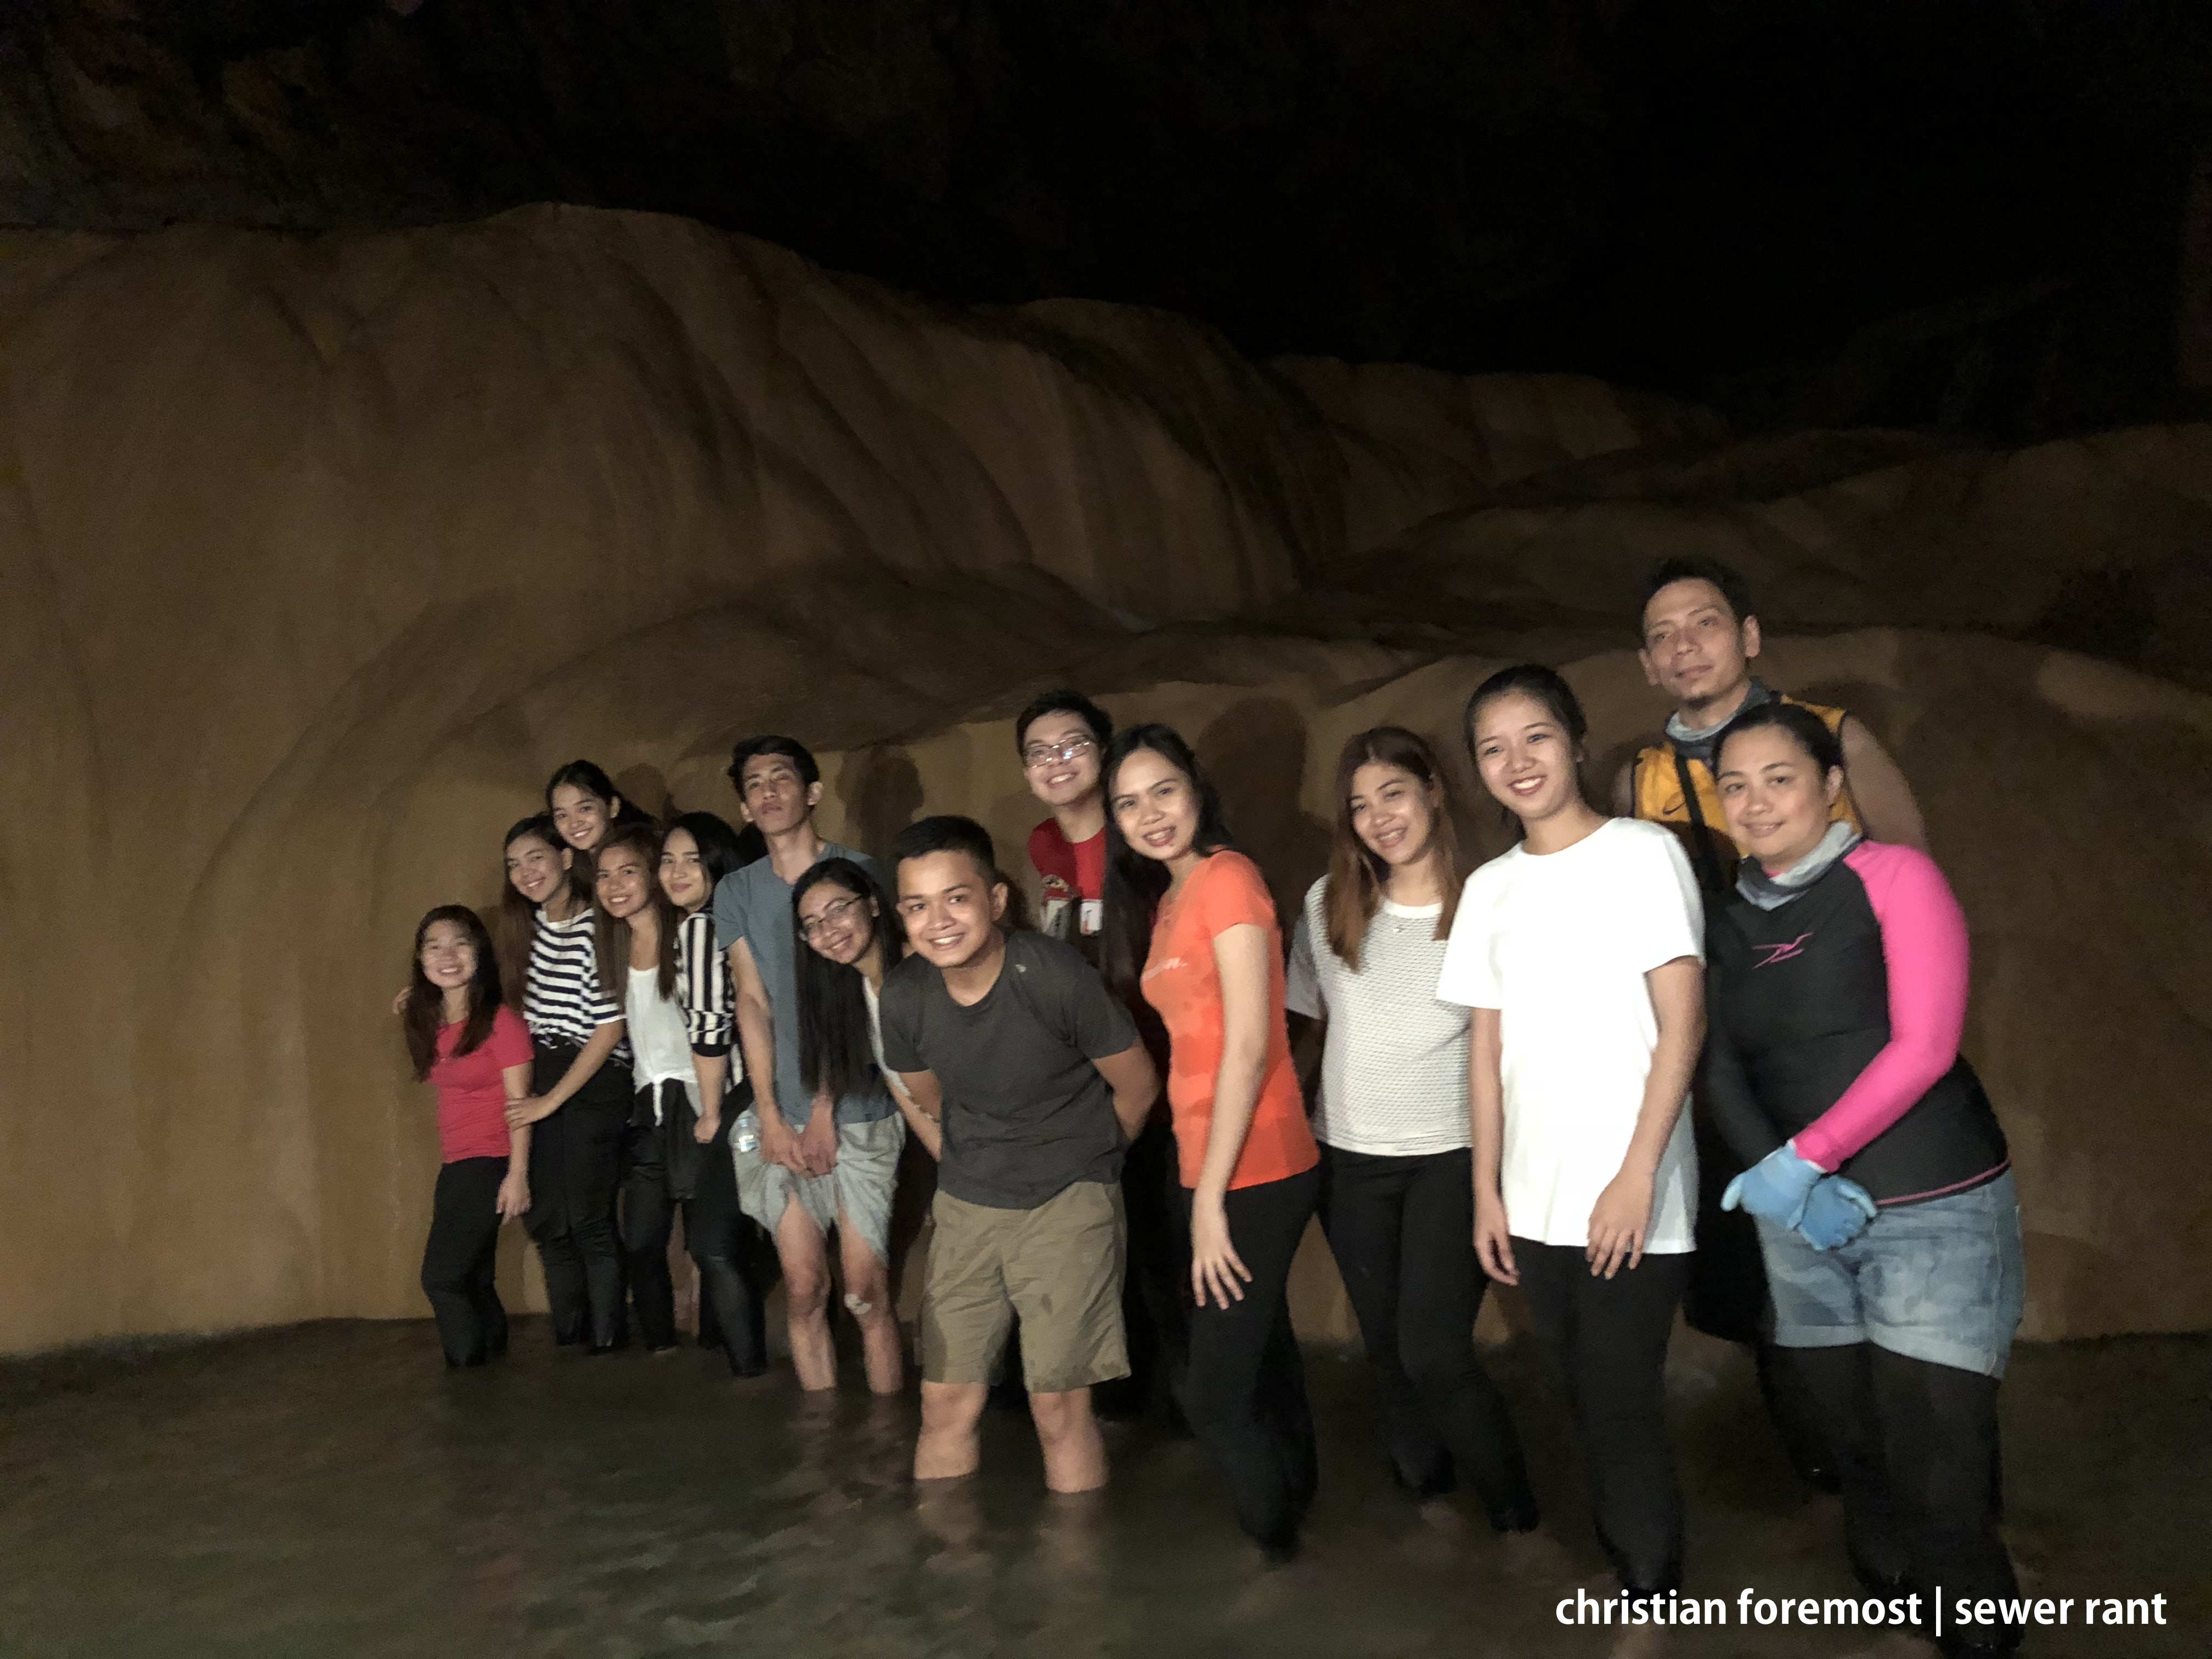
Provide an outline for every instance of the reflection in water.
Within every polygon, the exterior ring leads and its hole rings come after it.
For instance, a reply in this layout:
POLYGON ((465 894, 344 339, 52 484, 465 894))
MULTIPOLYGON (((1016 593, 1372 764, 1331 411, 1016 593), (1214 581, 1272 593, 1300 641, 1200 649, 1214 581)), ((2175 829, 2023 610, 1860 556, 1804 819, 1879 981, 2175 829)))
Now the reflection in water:
MULTIPOLYGON (((1190 1655, 1603 1655, 1604 1636, 1560 1628, 1551 1608, 1578 1583, 1607 1591, 1556 1400, 1522 1343, 1488 1353, 1522 1419, 1548 1524, 1536 1540, 1498 1540, 1462 1498, 1418 1506, 1392 1487, 1368 1417, 1365 1368, 1320 1352, 1309 1366, 1325 1456, 1321 1494, 1298 1563, 1272 1572, 1234 1529, 1216 1476, 1194 1443, 1110 1425, 1113 1481, 1103 1493, 1045 1493, 1033 1431, 1022 1413, 987 1413, 979 1476, 920 1491, 907 1476, 916 1413, 911 1397, 801 1396, 787 1375, 733 1385, 716 1354, 555 1358, 540 1320, 526 1320, 503 1364, 449 1378, 426 1324, 321 1324, 72 1372, 67 1387, 0 1391, 0 1651, 6 1658, 456 1654, 581 1659, 697 1652, 794 1659, 1114 1659, 1190 1655)), ((2045 1582, 2161 1587, 2194 1583, 2195 1495, 2212 1476, 2212 1447, 2187 1419, 2212 1341, 2143 1339, 2120 1350, 2024 1348, 2007 1387, 2013 1544, 2045 1582)), ((1850 1594, 1835 1505, 1797 1488, 1765 1433, 1752 1381, 1734 1350, 1680 1337, 1673 1405, 1692 1522, 1692 1583, 1824 1596, 1850 1594)), ((1869 1632, 1735 1631, 1696 1651, 1832 1659, 1869 1648, 1869 1632)), ((2174 1626, 2129 1645, 2128 1659, 2203 1651, 2202 1630, 2174 1626)), ((2088 1650, 2039 1639, 2044 1659, 2088 1650)))

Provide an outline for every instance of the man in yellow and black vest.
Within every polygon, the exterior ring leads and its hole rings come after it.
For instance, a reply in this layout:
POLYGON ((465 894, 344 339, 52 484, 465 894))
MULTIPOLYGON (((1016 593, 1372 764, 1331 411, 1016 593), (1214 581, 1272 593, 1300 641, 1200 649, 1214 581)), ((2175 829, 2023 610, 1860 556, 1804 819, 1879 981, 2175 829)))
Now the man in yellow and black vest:
POLYGON ((1723 727, 1747 707, 1772 700, 1801 702, 1838 733, 1845 757, 1846 785, 1833 809, 1834 817, 1851 821, 1871 839, 1927 848, 1923 822, 1908 781, 1863 722, 1844 709, 1808 702, 1772 690, 1752 672, 1761 647, 1760 628, 1743 577, 1728 566, 1704 559, 1672 559, 1656 567, 1646 584, 1639 656, 1649 682, 1675 702, 1660 742, 1642 748, 1615 780, 1612 805, 1616 815, 1667 823, 1684 834, 1701 881, 1711 891, 1732 886, 1739 855, 1727 841, 1711 763, 1713 745, 1723 727))
MULTIPOLYGON (((1846 783, 1832 811, 1875 840, 1927 848, 1923 818, 1908 782, 1864 723, 1844 710, 1778 694, 1752 672, 1762 640, 1747 584, 1740 574, 1717 562, 1688 558, 1663 561, 1646 582, 1639 657, 1649 681, 1675 703, 1660 740, 1641 748, 1614 781, 1614 814, 1664 823, 1683 836, 1709 902, 1734 885, 1741 857, 1727 836, 1711 765, 1716 742, 1729 722, 1745 708, 1768 701, 1800 702, 1838 733, 1845 757, 1846 783)), ((1754 1227, 1743 1212, 1722 1212, 1718 1198, 1741 1166, 1701 1112, 1693 1113, 1701 1188, 1695 1259, 1684 1313, 1694 1328, 1753 1348, 1763 1397, 1792 1463, 1802 1478, 1829 1491, 1837 1490, 1835 1473, 1816 1409, 1774 1345, 1765 1273, 1754 1227)))

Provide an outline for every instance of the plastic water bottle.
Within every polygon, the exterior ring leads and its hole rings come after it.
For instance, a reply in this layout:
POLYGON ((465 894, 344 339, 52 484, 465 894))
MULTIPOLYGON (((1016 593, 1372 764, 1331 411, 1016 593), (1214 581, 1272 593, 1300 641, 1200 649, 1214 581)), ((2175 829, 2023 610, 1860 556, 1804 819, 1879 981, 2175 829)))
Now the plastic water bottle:
POLYGON ((749 1154, 757 1152, 760 1138, 757 1121, 749 1116, 741 1119, 733 1138, 733 1146, 738 1152, 749 1154))

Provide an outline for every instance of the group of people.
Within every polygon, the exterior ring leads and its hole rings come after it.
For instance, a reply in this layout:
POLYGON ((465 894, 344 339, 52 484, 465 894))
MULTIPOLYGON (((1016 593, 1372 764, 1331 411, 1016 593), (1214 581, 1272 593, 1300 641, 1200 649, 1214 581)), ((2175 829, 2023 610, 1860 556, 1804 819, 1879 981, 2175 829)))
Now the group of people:
MULTIPOLYGON (((832 1279, 858 1328, 870 1389, 898 1391, 906 1358, 892 1301, 892 1205, 909 1135, 936 1166, 920 1328, 919 1480, 969 1474, 992 1385, 1014 1354, 1053 1491, 1085 1492, 1109 1478, 1092 1391, 1157 1378, 1219 1465, 1237 1522, 1271 1561, 1292 1556, 1317 1485, 1315 1436, 1287 1297, 1292 1255, 1318 1215, 1380 1382, 1382 1438, 1397 1479, 1423 1498, 1467 1482, 1498 1533, 1531 1533, 1540 1517, 1507 1401, 1479 1359, 1472 1333, 1489 1281, 1517 1286, 1571 1409, 1600 1540, 1631 1600, 1666 1599, 1682 1579, 1683 1512, 1664 1419, 1662 1370, 1675 1315, 1754 1348, 1768 1406, 1802 1474, 1842 1492, 1850 1568, 1871 1593, 2013 1594, 2000 1518, 1996 1395, 2023 1304, 2020 1227, 2004 1135, 1960 1045, 1967 995, 1967 931, 1901 773, 1859 720, 1775 692, 1753 675, 1759 628, 1741 577, 1722 566, 1674 560, 1649 580, 1640 659, 1675 712, 1617 780, 1608 817, 1584 793, 1584 714, 1564 678, 1535 664, 1493 673, 1470 696, 1462 734, 1481 783, 1518 834, 1511 850, 1468 871, 1443 765, 1421 736, 1389 726, 1354 736, 1338 761, 1332 854, 1285 939, 1267 888, 1190 745, 1164 725, 1124 729, 1073 690, 1040 696, 1014 726, 1024 775, 1048 814, 1030 839, 1038 914, 973 819, 931 815, 901 830, 884 865, 817 833, 818 768, 795 739, 763 735, 737 744, 729 771, 746 830, 697 811, 656 825, 587 762, 555 774, 543 813, 508 831, 503 938, 457 905, 423 918, 403 1012, 416 1073, 437 1085, 443 1153, 422 1275, 449 1364, 480 1364, 507 1340, 491 1267, 501 1221, 520 1217, 542 1255, 556 1342, 594 1352, 678 1341, 667 1253, 676 1212, 701 1278, 700 1326, 740 1376, 762 1370, 765 1237, 785 1282, 791 1363, 804 1389, 835 1387, 832 1279)), ((2017 1630, 1945 1631, 1947 1652, 2009 1652, 2017 1630)))

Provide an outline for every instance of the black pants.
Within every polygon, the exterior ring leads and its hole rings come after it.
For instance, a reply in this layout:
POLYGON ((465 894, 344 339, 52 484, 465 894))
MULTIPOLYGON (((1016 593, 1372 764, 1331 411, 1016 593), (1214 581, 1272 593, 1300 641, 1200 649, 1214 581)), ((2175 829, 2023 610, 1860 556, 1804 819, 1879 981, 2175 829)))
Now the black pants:
MULTIPOLYGON (((1316 1205, 1318 1169, 1285 1179, 1230 1191, 1224 1206, 1231 1243, 1252 1278, 1225 1310, 1209 1300, 1193 1308, 1188 1324, 1189 1355, 1182 1399, 1191 1427, 1224 1468, 1239 1526, 1253 1539, 1271 1546, 1293 1537, 1317 1485, 1317 1455, 1300 1353, 1288 1313, 1287 1281, 1291 1262, 1316 1205)), ((1190 1194, 1184 1191, 1184 1215, 1188 1224, 1190 1194)))
POLYGON ((1869 1583, 1902 1581, 1925 1593, 1940 1585, 1946 1598, 2007 1600, 2018 1595, 2014 1573, 1997 1527, 1997 1379, 1858 1343, 1842 1346, 1784 1351, 1824 1410, 1842 1481, 1848 1544, 1854 1569, 1869 1583))
POLYGON ((712 1143, 698 1144, 689 1094, 679 1084, 637 1092, 629 1133, 622 1196, 621 1235, 630 1292, 643 1341, 656 1352, 677 1342, 668 1249, 678 1210, 683 1217, 686 1249, 700 1270, 703 1299, 702 1321, 710 1319, 735 1374, 757 1376, 766 1365, 765 1328, 759 1299, 738 1264, 750 1253, 742 1229, 751 1225, 738 1206, 735 1178, 727 1142, 728 1115, 712 1143), (659 1094, 659 1122, 653 1121, 654 1094, 659 1094))
POLYGON ((763 1302, 778 1266, 772 1242, 740 1207, 728 1138, 734 1120, 750 1098, 734 1091, 726 1098, 717 1136, 705 1146, 692 1196, 683 1212, 686 1247, 700 1273, 702 1297, 699 1314, 701 1342, 722 1349, 733 1375, 750 1377, 765 1372, 769 1361, 763 1302))
POLYGON ((1320 1215, 1373 1365, 1383 1383, 1386 1444, 1402 1480, 1418 1489, 1439 1490, 1453 1467, 1474 1486, 1494 1528, 1524 1531, 1537 1524, 1537 1508, 1506 1402, 1475 1355, 1472 1331, 1487 1283, 1474 1249, 1471 1153, 1464 1149, 1428 1156, 1378 1157, 1324 1146, 1320 1215))
POLYGON ((1147 1125, 1127 1149, 1121 1177, 1127 1225, 1126 1267, 1121 1307, 1131 1368, 1130 1376, 1094 1388, 1094 1401, 1104 1416, 1133 1416, 1142 1413, 1157 1393, 1177 1398, 1188 1356, 1189 1246, 1177 1172, 1177 1150, 1171 1126, 1164 1117, 1147 1125))
POLYGON ((1683 1546, 1682 1509, 1663 1417, 1663 1373, 1667 1346, 1690 1270, 1689 1253, 1644 1255, 1638 1267, 1622 1267, 1611 1280, 1592 1275, 1582 1247, 1548 1245, 1515 1237, 1511 1249, 1539 1342, 1564 1379, 1582 1450, 1598 1537, 1632 1595, 1663 1592, 1680 1586, 1683 1546))
POLYGON ((1721 1208, 1726 1188, 1746 1167, 1703 1110, 1692 1103, 1692 1123, 1698 1158, 1699 1188, 1696 1235, 1683 1310, 1687 1324, 1706 1334, 1746 1346, 1753 1358, 1762 1401, 1794 1471, 1810 1483, 1834 1491, 1833 1457, 1827 1443, 1820 1407, 1808 1394, 1800 1373, 1770 1340, 1773 1324, 1765 1270, 1755 1222, 1748 1211, 1721 1208))
MULTIPOLYGON (((623 1261, 615 1215, 623 1141, 632 1103, 628 1067, 610 1060, 562 1108, 534 1126, 528 1167, 532 1203, 525 1224, 539 1250, 556 1343, 585 1342, 601 1350, 617 1345, 623 1332, 623 1261)), ((542 1095, 555 1087, 576 1057, 576 1045, 536 1043, 532 1091, 542 1095)))
POLYGON ((477 1157, 442 1164, 434 1188, 433 1215, 421 1270, 421 1284, 429 1301, 447 1364, 456 1367, 479 1365, 506 1351, 508 1322, 495 1284, 497 1238, 501 1221, 496 1208, 498 1192, 509 1168, 507 1157, 477 1157))

